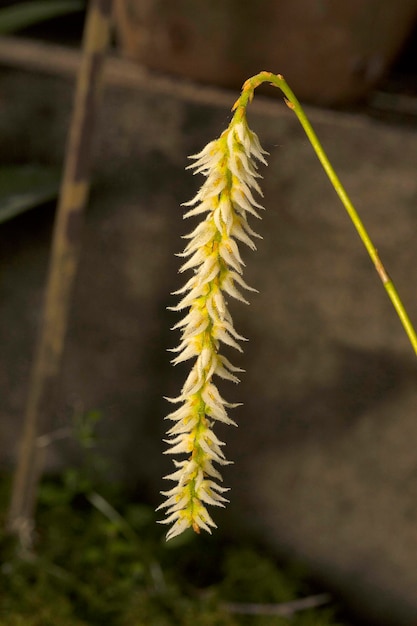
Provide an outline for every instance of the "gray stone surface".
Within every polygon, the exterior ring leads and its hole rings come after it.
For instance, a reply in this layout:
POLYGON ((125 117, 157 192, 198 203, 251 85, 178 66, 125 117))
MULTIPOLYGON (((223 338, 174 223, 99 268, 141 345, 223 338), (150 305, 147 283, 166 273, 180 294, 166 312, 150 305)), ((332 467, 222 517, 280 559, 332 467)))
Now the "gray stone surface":
MULTIPOLYGON (((226 398, 245 402, 234 414, 240 428, 220 431, 234 465, 224 471, 225 483, 232 486, 230 506, 215 519, 232 533, 247 527, 261 533, 274 550, 306 561, 329 588, 339 590, 370 623, 402 626, 417 620, 417 475, 416 362, 400 324, 357 237, 295 119, 277 99, 253 105, 249 119, 271 155, 264 176, 266 214, 257 227, 264 237, 257 252, 247 254, 247 282, 259 289, 247 307, 232 304, 236 327, 250 340, 238 363, 247 370, 239 387, 223 386, 226 398)), ((50 424, 63 424, 74 411, 93 408, 103 411, 104 450, 113 463, 114 474, 131 485, 142 485, 157 503, 162 474, 171 466, 162 453, 163 416, 168 409, 161 395, 176 394, 187 368, 171 368, 167 351, 178 339, 169 329, 177 318, 165 308, 174 301, 168 294, 182 283, 174 253, 182 247, 181 235, 192 227, 182 222, 180 203, 189 199, 200 181, 184 172, 185 159, 226 127, 229 117, 223 93, 193 99, 179 89, 171 96, 150 80, 145 86, 110 86, 106 89, 97 144, 94 183, 63 366, 58 412, 50 424)), ((312 111, 312 122, 369 229, 413 319, 417 321, 417 247, 414 240, 417 227, 417 134, 415 129, 387 125, 365 117, 312 111)), ((1 299, 0 432, 2 460, 12 462, 20 424, 45 274, 53 211, 47 208, 0 226, 1 299)), ((61 162, 71 98, 71 85, 68 79, 0 69, 0 162, 61 162)), ((50 453, 50 464, 66 463, 72 451, 60 446, 50 453)))

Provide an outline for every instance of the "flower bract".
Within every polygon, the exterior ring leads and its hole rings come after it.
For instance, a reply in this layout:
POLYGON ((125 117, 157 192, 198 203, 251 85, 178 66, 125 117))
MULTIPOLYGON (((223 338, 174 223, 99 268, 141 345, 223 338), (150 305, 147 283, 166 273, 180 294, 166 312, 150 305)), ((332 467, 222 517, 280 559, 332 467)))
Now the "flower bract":
POLYGON ((218 466, 228 464, 223 451, 224 443, 218 439, 213 430, 216 421, 235 425, 227 410, 239 405, 227 402, 220 394, 215 382, 216 377, 239 383, 237 374, 242 371, 221 354, 221 344, 242 352, 241 343, 246 340, 236 331, 227 303, 228 296, 247 303, 244 291, 257 291, 247 285, 242 276, 244 264, 237 244, 244 244, 254 251, 255 247, 254 239, 261 237, 248 225, 248 216, 260 217, 259 210, 263 208, 254 197, 254 193, 261 194, 257 161, 266 164, 265 155, 257 137, 248 127, 245 115, 234 116, 227 130, 216 140, 211 142, 200 152, 190 157, 194 162, 189 166, 197 174, 203 174, 206 180, 193 199, 185 204, 187 208, 184 218, 201 216, 201 220, 193 230, 184 237, 187 241, 184 251, 179 254, 184 260, 179 272, 193 272, 184 286, 176 292, 180 300, 173 310, 185 313, 183 318, 173 328, 182 331, 179 345, 172 350, 175 355, 172 361, 174 365, 192 359, 192 365, 179 396, 167 400, 180 406, 165 417, 174 423, 168 431, 166 454, 183 455, 183 460, 174 460, 175 471, 164 478, 175 482, 175 486, 162 494, 167 498, 158 509, 166 509, 166 517, 161 523, 170 525, 166 539, 174 537, 190 527, 197 532, 203 529, 209 532, 216 526, 208 510, 208 506, 223 507, 227 500, 223 494, 228 490, 220 485, 222 479, 218 466))

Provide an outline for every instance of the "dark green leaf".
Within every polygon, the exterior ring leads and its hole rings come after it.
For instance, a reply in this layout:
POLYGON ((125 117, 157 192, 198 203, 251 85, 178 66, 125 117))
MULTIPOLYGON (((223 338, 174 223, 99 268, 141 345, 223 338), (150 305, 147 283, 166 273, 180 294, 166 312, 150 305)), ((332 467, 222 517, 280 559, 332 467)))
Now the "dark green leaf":
POLYGON ((57 170, 41 166, 29 165, 31 166, 20 166, 0 167, 0 223, 7 221, 24 212, 34 208, 57 198, 59 189, 60 174, 57 170))
POLYGON ((34 1, 23 2, 19 4, 0 9, 0 35, 6 35, 49 19, 75 12, 81 11, 85 8, 85 4, 84 0, 32 0, 34 1))

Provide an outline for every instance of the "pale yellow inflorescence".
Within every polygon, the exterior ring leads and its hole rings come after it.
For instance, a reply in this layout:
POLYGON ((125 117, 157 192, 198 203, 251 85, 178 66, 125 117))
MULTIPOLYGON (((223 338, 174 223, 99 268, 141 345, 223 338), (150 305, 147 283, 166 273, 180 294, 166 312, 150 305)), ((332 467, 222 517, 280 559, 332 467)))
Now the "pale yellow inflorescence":
POLYGON ((249 129, 244 115, 235 115, 228 129, 216 140, 211 142, 199 153, 190 157, 196 161, 188 167, 206 176, 206 181, 193 199, 184 205, 194 207, 184 214, 186 218, 207 213, 205 219, 185 238, 190 240, 180 256, 188 258, 179 271, 193 270, 193 275, 177 293, 183 297, 173 311, 189 309, 185 317, 173 327, 182 330, 181 342, 173 351, 179 354, 171 361, 175 364, 196 358, 179 396, 168 400, 182 405, 165 418, 176 422, 168 432, 168 454, 184 454, 188 457, 180 461, 174 460, 176 471, 165 477, 178 483, 171 490, 161 493, 168 498, 159 508, 166 508, 166 518, 161 523, 172 524, 166 539, 174 538, 190 526, 197 532, 202 528, 209 532, 216 526, 205 505, 222 506, 228 501, 222 494, 228 490, 217 483, 223 479, 213 464, 228 465, 222 450, 223 444, 211 430, 215 421, 236 425, 228 416, 227 409, 239 405, 225 402, 213 381, 214 375, 238 383, 236 373, 243 371, 218 352, 222 342, 242 352, 239 342, 245 339, 236 332, 225 298, 226 294, 247 303, 239 288, 256 291, 247 285, 242 277, 243 263, 236 240, 255 250, 254 237, 261 237, 251 229, 247 221, 248 213, 260 218, 257 209, 264 208, 253 198, 252 189, 263 195, 256 179, 260 177, 255 160, 266 163, 263 150, 256 135, 249 129))

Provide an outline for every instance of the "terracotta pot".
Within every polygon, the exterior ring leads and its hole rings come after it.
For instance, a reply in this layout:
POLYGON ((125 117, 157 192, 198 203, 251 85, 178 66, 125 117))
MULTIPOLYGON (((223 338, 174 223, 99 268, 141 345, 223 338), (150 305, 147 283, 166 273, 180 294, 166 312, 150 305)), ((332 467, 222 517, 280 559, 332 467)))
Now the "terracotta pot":
POLYGON ((151 69, 219 86, 238 88, 247 77, 263 69, 282 73, 301 99, 322 104, 340 104, 353 101, 364 96, 381 78, 395 58, 411 29, 417 16, 417 0, 248 0, 130 0, 116 0, 116 20, 121 48, 124 53, 151 69))

